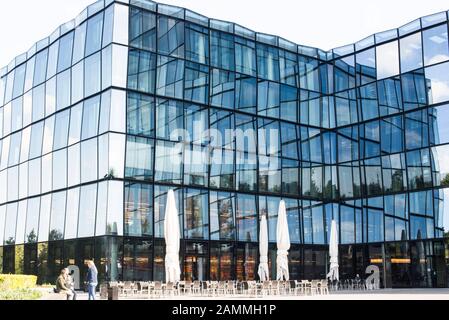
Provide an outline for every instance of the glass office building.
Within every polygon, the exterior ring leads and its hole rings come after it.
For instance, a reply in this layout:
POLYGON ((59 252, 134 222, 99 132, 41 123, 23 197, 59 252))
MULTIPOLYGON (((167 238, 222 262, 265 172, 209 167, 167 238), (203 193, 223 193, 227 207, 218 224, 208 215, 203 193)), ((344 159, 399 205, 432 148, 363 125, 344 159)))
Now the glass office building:
POLYGON ((190 11, 145 0, 98 1, 0 70, 0 273, 37 274, 41 283, 53 283, 60 269, 68 265, 78 265, 84 275, 86 259, 95 259, 102 280, 164 280, 164 210, 168 189, 175 189, 182 234, 180 259, 183 279, 203 280, 257 280, 259 217, 267 215, 270 241, 269 260, 271 275, 275 277, 277 211, 281 198, 286 201, 291 243, 289 258, 292 279, 324 279, 328 268, 328 244, 330 223, 334 218, 339 224, 341 279, 363 276, 368 265, 380 267, 382 287, 448 287, 449 242, 444 240, 443 213, 449 198, 449 100, 449 65, 448 16, 446 12, 424 17, 402 27, 368 37, 356 43, 327 52, 289 42, 279 37, 257 33, 233 23, 210 19, 190 11), (235 132, 244 132, 243 143, 235 132))

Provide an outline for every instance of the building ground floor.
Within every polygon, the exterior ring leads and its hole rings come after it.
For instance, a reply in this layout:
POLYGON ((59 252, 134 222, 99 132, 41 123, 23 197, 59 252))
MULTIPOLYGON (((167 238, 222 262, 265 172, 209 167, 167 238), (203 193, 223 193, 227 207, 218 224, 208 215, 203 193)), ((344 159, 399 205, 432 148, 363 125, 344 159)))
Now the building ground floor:
MULTIPOLYGON (((86 260, 94 260, 99 271, 99 283, 109 280, 156 281, 165 279, 164 260, 164 239, 110 237, 100 237, 0 247, 0 273, 23 274, 37 274, 39 284, 54 283, 60 270, 66 266, 73 265, 79 267, 81 283, 86 273, 86 260)), ((358 274, 363 278, 367 278, 366 270, 369 266, 376 265, 380 272, 380 284, 382 288, 449 288, 449 239, 433 239, 431 240, 349 245, 339 245, 340 275, 341 280, 354 278, 358 274)), ((182 279, 189 280, 257 280, 259 249, 258 243, 199 241, 182 241, 180 255, 182 279)), ((292 245, 289 253, 290 279, 322 279, 326 277, 329 261, 327 246, 311 245, 292 245)), ((276 243, 271 243, 269 249, 270 277, 276 277, 276 243)))

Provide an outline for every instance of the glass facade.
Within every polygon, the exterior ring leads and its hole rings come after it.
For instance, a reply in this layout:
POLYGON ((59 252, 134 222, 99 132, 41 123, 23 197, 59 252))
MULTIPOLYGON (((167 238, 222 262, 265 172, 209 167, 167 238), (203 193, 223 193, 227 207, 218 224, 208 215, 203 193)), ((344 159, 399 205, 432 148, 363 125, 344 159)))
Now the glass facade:
POLYGON ((332 218, 339 223, 342 277, 361 275, 370 263, 381 267, 382 287, 417 287, 448 286, 446 270, 443 217, 449 191, 449 169, 444 166, 449 155, 447 121, 449 114, 449 53, 447 13, 444 19, 421 18, 415 28, 398 28, 328 52, 294 44, 281 38, 252 31, 235 24, 206 18, 189 10, 142 0, 131 0, 127 3, 108 0, 98 1, 0 71, 0 262, 0 272, 38 274, 40 283, 53 282, 62 266, 75 263, 85 272, 84 259, 94 259, 99 263, 101 279, 165 280, 163 226, 166 195, 169 189, 175 190, 181 229, 181 267, 183 278, 202 280, 257 279, 259 216, 267 215, 270 241, 269 262, 271 270, 276 270, 276 226, 279 201, 286 200, 291 241, 290 268, 292 279, 324 278, 328 267, 327 245, 332 218))

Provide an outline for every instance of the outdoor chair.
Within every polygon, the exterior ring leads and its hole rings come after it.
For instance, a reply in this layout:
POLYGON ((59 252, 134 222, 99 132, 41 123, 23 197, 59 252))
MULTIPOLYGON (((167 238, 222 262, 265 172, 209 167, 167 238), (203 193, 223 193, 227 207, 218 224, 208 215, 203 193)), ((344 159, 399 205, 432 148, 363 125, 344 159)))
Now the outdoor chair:
POLYGON ((303 287, 303 292, 305 295, 312 294, 311 289, 311 285, 312 285, 310 281, 306 280, 302 280, 301 282, 303 287))
POLYGON ((154 283, 154 286, 152 292, 151 290, 152 296, 154 296, 159 295, 157 296, 161 297, 163 292, 162 283, 158 281, 154 283))
POLYGON ((296 282, 295 280, 291 280, 288 282, 289 286, 289 294, 297 295, 298 290, 297 287, 296 282))
POLYGON ((269 281, 265 281, 261 283, 261 285, 260 292, 262 296, 265 296, 270 295, 271 289, 271 285, 269 281))
POLYGON ((123 295, 124 293, 127 297, 128 294, 134 294, 134 292, 133 283, 130 281, 126 281, 124 282, 123 291, 123 295))
POLYGON ((137 283, 137 292, 140 294, 144 294, 144 292, 148 294, 149 287, 149 283, 148 282, 144 282, 142 281, 137 283))
POLYGON ((256 281, 249 281, 248 283, 247 281, 248 287, 247 293, 251 296, 257 296, 258 294, 258 286, 256 281))
POLYGON ((355 284, 356 290, 362 290, 366 289, 365 284, 365 282, 361 279, 360 278, 355 280, 355 284))
POLYGON ((310 287, 310 291, 312 296, 315 295, 317 295, 319 292, 319 280, 312 280, 311 283, 310 287))
POLYGON ((217 295, 225 295, 226 293, 226 283, 222 281, 220 281, 219 283, 218 281, 217 291, 216 289, 217 295))
POLYGON ((186 281, 184 283, 183 292, 184 294, 188 293, 186 294, 192 294, 192 281, 186 281))
POLYGON ((327 280, 322 280, 320 284, 320 291, 321 295, 325 295, 323 294, 329 295, 328 282, 327 280))
POLYGON ((244 281, 239 284, 238 294, 239 293, 243 295, 248 294, 249 290, 249 283, 246 281, 244 281))
POLYGON ((228 281, 226 284, 226 294, 235 295, 236 293, 236 287, 234 282, 232 281, 228 281))
POLYGON ((208 282, 206 290, 208 296, 215 296, 217 288, 218 283, 215 281, 212 281, 208 282))
POLYGON ((291 284, 290 286, 290 281, 283 281, 282 284, 282 292, 284 295, 288 295, 290 294, 291 284))
POLYGON ((194 281, 193 284, 192 289, 192 293, 195 294, 201 295, 202 291, 202 286, 200 281, 194 281))
POLYGON ((168 295, 175 296, 177 294, 178 290, 173 282, 170 282, 166 284, 164 291, 164 295, 168 295))
POLYGON ((270 289, 270 293, 273 295, 279 295, 279 282, 276 280, 272 281, 271 280, 270 289))
POLYGON ((122 282, 118 282, 117 285, 119 289, 119 293, 120 295, 124 294, 124 283, 122 282))

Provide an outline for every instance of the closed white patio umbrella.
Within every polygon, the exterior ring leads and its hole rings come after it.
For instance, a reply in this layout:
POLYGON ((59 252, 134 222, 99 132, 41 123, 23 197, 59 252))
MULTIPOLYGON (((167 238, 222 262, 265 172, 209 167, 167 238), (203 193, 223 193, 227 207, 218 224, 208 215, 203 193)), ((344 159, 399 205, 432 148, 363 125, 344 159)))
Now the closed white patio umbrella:
POLYGON ((286 212, 286 206, 284 201, 282 200, 279 206, 277 228, 277 280, 284 280, 289 281, 288 255, 288 251, 290 248, 290 241, 288 224, 286 212))
POLYGON ((269 277, 268 256, 268 237, 267 222, 266 217, 264 214, 261 219, 260 226, 260 235, 259 244, 260 258, 260 262, 258 272, 260 280, 261 281, 269 281, 269 277))
POLYGON ((180 281, 180 277, 181 273, 179 262, 180 238, 180 227, 179 222, 178 211, 176 207, 175 196, 173 190, 169 190, 167 197, 166 209, 165 209, 164 232, 166 247, 165 265, 166 277, 166 281, 167 283, 171 282, 175 283, 180 281))
POLYGON ((330 240, 329 244, 330 266, 330 271, 326 277, 332 281, 339 280, 339 269, 338 258, 339 254, 338 245, 339 245, 338 236, 337 224, 335 220, 333 220, 331 226, 330 240))

